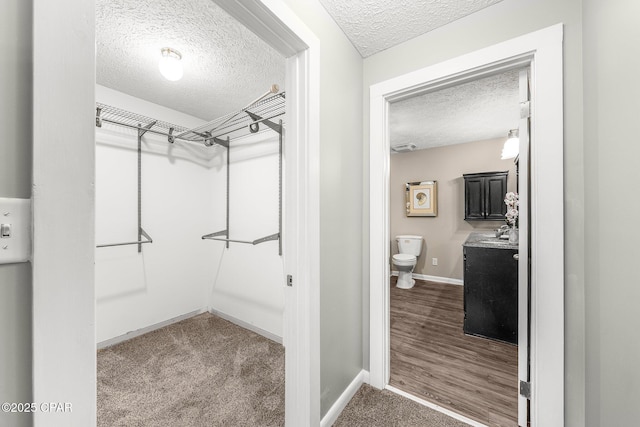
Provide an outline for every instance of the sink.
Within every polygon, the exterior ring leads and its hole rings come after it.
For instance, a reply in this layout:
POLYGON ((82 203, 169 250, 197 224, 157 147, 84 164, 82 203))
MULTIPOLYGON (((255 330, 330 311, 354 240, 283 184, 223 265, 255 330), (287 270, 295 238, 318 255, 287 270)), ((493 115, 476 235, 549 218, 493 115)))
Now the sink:
POLYGON ((509 243, 508 239, 504 239, 494 238, 495 239, 479 240, 478 243, 494 244, 499 245, 509 245, 509 243))
POLYGON ((495 237, 495 233, 479 232, 472 232, 467 239, 463 245, 474 247, 497 248, 504 249, 508 248, 513 249, 517 249, 517 243, 516 245, 509 243, 508 236, 501 238, 495 237))

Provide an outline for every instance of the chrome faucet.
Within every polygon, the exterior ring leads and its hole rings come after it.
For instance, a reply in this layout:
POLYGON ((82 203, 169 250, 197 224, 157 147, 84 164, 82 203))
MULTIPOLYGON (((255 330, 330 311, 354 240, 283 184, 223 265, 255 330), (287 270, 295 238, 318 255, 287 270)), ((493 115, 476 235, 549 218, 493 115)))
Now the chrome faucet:
POLYGON ((509 227, 508 225, 502 225, 501 227, 496 230, 495 234, 496 238, 498 238, 503 235, 508 233, 510 228, 509 227))

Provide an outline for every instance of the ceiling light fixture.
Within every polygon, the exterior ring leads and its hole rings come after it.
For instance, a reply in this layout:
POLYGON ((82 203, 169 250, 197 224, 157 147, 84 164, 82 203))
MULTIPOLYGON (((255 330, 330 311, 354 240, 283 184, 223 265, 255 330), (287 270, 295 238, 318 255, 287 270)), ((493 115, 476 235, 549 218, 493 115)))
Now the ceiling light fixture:
POLYGON ((507 140, 504 144, 501 156, 502 160, 514 158, 519 154, 519 134, 517 129, 513 129, 509 131, 507 140))
POLYGON ((161 49, 161 53, 162 55, 159 62, 159 69, 161 74, 169 81, 179 81, 183 76, 183 69, 181 61, 182 55, 177 50, 167 47, 161 49))

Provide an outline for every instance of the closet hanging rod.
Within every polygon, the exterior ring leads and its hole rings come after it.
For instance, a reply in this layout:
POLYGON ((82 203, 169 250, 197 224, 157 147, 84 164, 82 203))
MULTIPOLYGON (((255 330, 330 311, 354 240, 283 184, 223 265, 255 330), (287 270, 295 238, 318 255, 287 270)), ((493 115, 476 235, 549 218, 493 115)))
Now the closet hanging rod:
MULTIPOLYGON (((191 129, 145 116, 105 104, 96 103, 96 127, 102 127, 103 122, 134 129, 147 126, 153 122, 153 126, 149 127, 148 132, 167 137, 171 144, 177 139, 188 142, 212 146, 211 142, 218 143, 214 140, 245 129, 254 134, 257 124, 252 116, 260 117, 263 122, 285 115, 285 92, 273 94, 273 96, 267 97, 273 91, 269 91, 246 107, 240 110, 191 129)), ((234 138, 242 135, 235 134, 234 138)))
POLYGON ((237 116, 241 114, 246 110, 251 107, 255 104, 268 96, 272 94, 277 94, 279 91, 279 87, 277 84, 273 84, 268 91, 251 102, 241 110, 235 113, 233 113, 226 119, 219 124, 213 129, 209 130, 210 133, 218 129, 231 120, 237 116))
POLYGON ((226 142, 219 139, 216 142, 227 147, 226 166, 226 229, 205 235, 200 238, 205 239, 222 241, 226 242, 226 248, 229 248, 230 242, 256 245, 267 241, 278 240, 278 252, 280 256, 283 254, 283 248, 281 235, 282 231, 282 181, 283 171, 282 166, 283 144, 283 121, 279 120, 278 124, 263 119, 254 114, 250 117, 255 120, 261 120, 270 128, 274 130, 278 133, 278 221, 279 232, 277 233, 251 241, 232 239, 229 238, 230 222, 230 205, 229 201, 230 187, 230 153, 231 151, 230 138, 227 134, 226 142))
MULTIPOLYGON (((203 130, 207 128, 207 132, 211 133, 217 130, 227 123, 234 119, 250 108, 254 108, 258 107, 258 103, 271 94, 278 96, 279 86, 274 83, 267 92, 259 97, 240 110, 215 119, 205 124, 193 129, 197 131, 199 129, 203 130)), ((193 131, 190 129, 178 136, 182 136, 193 131)), ((267 101, 271 100, 275 97, 271 97, 267 101)), ((284 97, 284 93, 281 93, 282 97, 284 97)))
POLYGON ((111 247, 117 246, 138 245, 149 243, 153 243, 153 241, 151 237, 142 229, 141 228, 140 233, 148 240, 142 240, 131 242, 118 243, 106 244, 97 245, 96 248, 111 247))
MULTIPOLYGON (((102 122, 104 122, 114 124, 120 126, 126 127, 134 129, 138 129, 138 127, 140 126, 131 124, 119 122, 115 120, 105 119, 103 117, 102 122)), ((172 136, 175 138, 177 138, 175 135, 171 135, 167 132, 163 132, 158 130, 153 129, 149 129, 147 132, 153 133, 158 135, 167 136, 167 137, 172 136)), ((196 141, 186 139, 182 139, 190 142, 198 142, 196 141)), ((202 142, 204 141, 205 137, 203 137, 202 142)))
POLYGON ((96 103, 96 127, 102 127, 103 122, 133 129, 145 128, 148 132, 167 137, 169 142, 174 143, 176 138, 188 142, 203 144, 207 136, 194 132, 190 138, 180 137, 174 133, 182 133, 188 130, 186 127, 155 119, 105 104, 100 103, 96 103))
POLYGON ((283 92, 261 100, 241 110, 216 119, 195 128, 177 134, 176 137, 191 139, 196 135, 200 136, 207 135, 207 139, 211 139, 215 137, 222 137, 249 127, 255 122, 248 114, 249 111, 254 114, 267 119, 281 116, 285 114, 285 104, 286 100, 284 91, 283 92))
MULTIPOLYGON (((247 124, 242 125, 230 130, 223 132, 225 133, 205 137, 205 142, 203 143, 207 146, 210 146, 216 143, 224 146, 224 144, 219 141, 215 141, 222 136, 233 133, 248 127, 251 134, 259 132, 259 128, 254 128, 254 125, 258 125, 261 123, 265 123, 269 128, 273 129, 273 127, 269 125, 270 121, 285 114, 286 113, 282 112, 269 117, 262 118, 253 121, 247 125, 247 124)), ((276 131, 280 132, 279 130, 276 131)))
POLYGON ((202 239, 222 241, 226 242, 239 243, 250 244, 255 245, 269 241, 279 240, 280 236, 280 233, 277 233, 267 236, 251 241, 231 239, 218 237, 213 237, 222 233, 226 233, 226 229, 225 231, 221 232, 214 233, 202 236, 202 239))
POLYGON ((149 130, 159 122, 153 121, 145 126, 139 125, 137 127, 137 214, 138 240, 134 242, 117 243, 97 245, 97 248, 117 246, 134 245, 135 243, 138 247, 138 253, 142 253, 142 244, 149 243, 153 243, 153 240, 147 232, 142 228, 142 138, 146 132, 151 131, 149 130), (144 236, 146 240, 142 240, 144 236))

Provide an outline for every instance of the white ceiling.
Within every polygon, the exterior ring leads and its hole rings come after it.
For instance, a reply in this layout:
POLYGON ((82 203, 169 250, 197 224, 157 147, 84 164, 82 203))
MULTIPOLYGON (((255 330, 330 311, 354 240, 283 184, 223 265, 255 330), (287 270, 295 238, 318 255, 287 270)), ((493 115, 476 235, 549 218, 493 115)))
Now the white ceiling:
POLYGON ((266 92, 274 82, 283 90, 285 81, 285 62, 283 57, 255 35, 232 18, 211 0, 158 0, 150 1, 128 0, 96 0, 97 83, 142 99, 172 108, 205 120, 211 120, 242 108, 266 92), (183 56, 184 77, 180 81, 171 82, 163 78, 157 69, 162 47, 170 47, 178 50, 183 56))
POLYGON ((499 2, 503 0, 353 0, 349 1, 341 0, 319 0, 360 53, 365 58, 390 47, 394 46, 499 2))
POLYGON ((505 137, 509 130, 517 128, 520 116, 519 103, 518 70, 507 72, 421 95, 391 104, 390 109, 390 134, 391 146, 412 143, 420 149, 505 137))
MULTIPOLYGON (((97 83, 133 96, 171 108, 208 121, 242 108, 266 92, 273 83, 285 88, 285 60, 281 55, 230 16, 211 0, 96 0, 97 83), (158 62, 162 47, 173 47, 183 55, 184 77, 178 82, 167 81, 158 72, 158 62)), ((517 127, 517 75, 511 73, 412 98, 392 105, 391 112, 392 145, 410 141, 423 148, 506 136, 508 129, 517 127)), ((320 0, 365 57, 379 51, 502 0, 362 0, 352 1, 320 0)))

